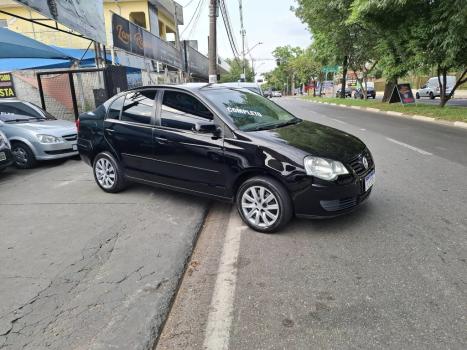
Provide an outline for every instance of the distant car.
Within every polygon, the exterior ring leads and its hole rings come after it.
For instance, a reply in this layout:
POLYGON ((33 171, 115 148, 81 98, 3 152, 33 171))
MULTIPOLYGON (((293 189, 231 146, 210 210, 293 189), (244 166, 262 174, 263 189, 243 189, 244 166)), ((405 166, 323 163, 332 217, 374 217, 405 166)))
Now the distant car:
POLYGON ((264 96, 263 90, 262 90, 260 85, 256 83, 246 82, 230 82, 221 84, 227 87, 240 88, 244 88, 248 90, 258 94, 262 96, 264 96))
POLYGON ((272 93, 272 97, 282 97, 282 93, 279 91, 273 91, 272 93))
MULTIPOLYGON (((347 97, 351 97, 351 92, 352 92, 350 88, 346 88, 345 91, 345 96, 347 97)), ((340 97, 341 95, 341 88, 339 88, 336 92, 336 97, 340 97)))
POLYGON ((0 101, 0 129, 7 137, 11 144, 11 149, 14 161, 16 167, 25 169, 34 167, 37 161, 56 159, 77 156, 77 132, 75 123, 63 120, 58 120, 54 117, 34 104, 24 101, 13 99, 0 101))
MULTIPOLYGON (((372 87, 367 87, 367 95, 366 99, 371 98, 375 99, 376 97, 376 92, 374 88, 372 87)), ((354 93, 354 98, 357 99, 363 99, 364 97, 364 95, 363 90, 359 88, 360 89, 356 89, 354 93)))
MULTIPOLYGON (((440 97, 441 93, 439 84, 438 77, 431 77, 416 93, 416 98, 419 99, 422 97, 428 97, 431 99, 435 99, 436 97, 440 97)), ((456 76, 447 76, 446 86, 446 94, 450 94, 452 90, 456 83, 456 76)))
POLYGON ((272 90, 266 90, 268 91, 264 91, 263 94, 264 97, 271 98, 272 96, 272 90))
POLYGON ((4 133, 0 131, 0 172, 7 168, 9 166, 13 163, 13 158, 11 152, 11 146, 6 135, 4 133))

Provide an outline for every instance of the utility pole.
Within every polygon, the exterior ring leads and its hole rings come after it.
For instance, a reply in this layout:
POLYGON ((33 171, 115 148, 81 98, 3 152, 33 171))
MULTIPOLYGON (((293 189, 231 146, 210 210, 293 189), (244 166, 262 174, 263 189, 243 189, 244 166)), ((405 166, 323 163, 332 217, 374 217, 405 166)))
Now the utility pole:
POLYGON ((246 56, 245 47, 245 41, 246 31, 244 27, 243 16, 243 11, 242 0, 239 0, 240 20, 241 26, 242 46, 242 58, 243 72, 241 76, 241 81, 244 82, 246 81, 246 69, 245 54, 246 56))
POLYGON ((209 65, 209 83, 217 83, 217 27, 218 5, 218 0, 210 0, 209 25, 209 47, 208 51, 209 65))

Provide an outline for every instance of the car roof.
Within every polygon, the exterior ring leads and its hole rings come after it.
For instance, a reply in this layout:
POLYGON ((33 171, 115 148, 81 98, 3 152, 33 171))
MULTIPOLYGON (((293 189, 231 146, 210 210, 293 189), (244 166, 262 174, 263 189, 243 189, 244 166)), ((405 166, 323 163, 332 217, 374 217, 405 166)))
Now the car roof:
POLYGON ((204 89, 228 89, 233 87, 222 84, 199 83, 187 83, 185 84, 169 84, 151 85, 138 87, 128 90, 128 91, 145 89, 150 88, 164 88, 171 89, 175 88, 190 91, 198 91, 204 89))

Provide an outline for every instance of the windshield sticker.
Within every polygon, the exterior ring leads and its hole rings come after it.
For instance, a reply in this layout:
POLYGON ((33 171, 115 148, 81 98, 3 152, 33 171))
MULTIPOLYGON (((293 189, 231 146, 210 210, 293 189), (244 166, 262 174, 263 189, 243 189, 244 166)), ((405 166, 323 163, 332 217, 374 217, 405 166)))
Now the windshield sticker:
POLYGON ((226 107, 228 108, 226 108, 229 113, 234 113, 247 115, 254 116, 262 117, 263 116, 260 112, 249 110, 238 108, 226 107))

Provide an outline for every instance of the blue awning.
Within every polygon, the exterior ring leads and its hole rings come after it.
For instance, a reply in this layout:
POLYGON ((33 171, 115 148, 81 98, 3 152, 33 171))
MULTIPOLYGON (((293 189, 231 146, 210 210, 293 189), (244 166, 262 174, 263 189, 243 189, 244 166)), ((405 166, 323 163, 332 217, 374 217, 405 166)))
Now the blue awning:
POLYGON ((54 59, 70 59, 70 57, 59 51, 51 47, 40 42, 18 33, 5 28, 0 28, 0 58, 6 59, 9 58, 31 58, 54 59))
POLYGON ((70 60, 30 58, 18 58, 14 59, 8 58, 4 58, 0 60, 0 72, 9 72, 18 70, 31 69, 48 69, 61 68, 63 69, 68 68, 72 65, 70 60))

